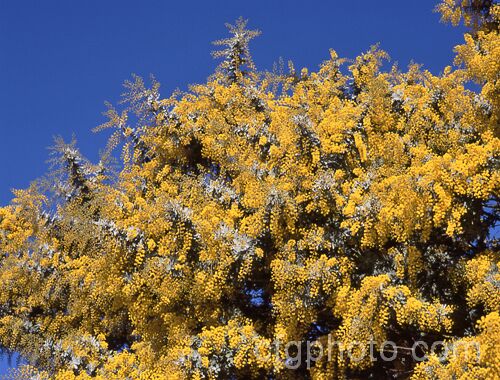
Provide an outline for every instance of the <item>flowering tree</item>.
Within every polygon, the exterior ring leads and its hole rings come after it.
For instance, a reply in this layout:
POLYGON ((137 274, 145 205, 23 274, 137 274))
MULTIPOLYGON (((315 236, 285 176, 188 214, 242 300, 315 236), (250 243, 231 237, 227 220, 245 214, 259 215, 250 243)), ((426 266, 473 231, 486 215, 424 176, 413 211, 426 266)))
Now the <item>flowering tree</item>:
POLYGON ((74 144, 58 140, 53 151, 54 170, 46 179, 16 192, 13 202, 0 210, 0 343, 4 348, 20 352, 33 366, 15 370, 17 378, 105 379, 264 378, 270 379, 331 378, 495 379, 500 377, 500 262, 493 232, 498 220, 499 160, 499 123, 500 7, 491 2, 445 0, 439 7, 443 17, 456 23, 463 17, 472 28, 456 51, 455 68, 447 67, 438 77, 413 65, 405 72, 380 70, 386 53, 375 47, 348 64, 333 51, 316 73, 290 67, 289 73, 259 73, 254 67, 247 44, 259 32, 248 30, 243 19, 228 27, 232 36, 215 43, 223 48, 213 55, 223 61, 206 84, 192 86, 189 92, 162 98, 156 81, 149 89, 137 76, 128 83, 123 112, 108 108, 109 121, 97 129, 114 128, 107 152, 97 166, 83 158, 74 144), (117 145, 124 149, 120 173, 113 173, 106 158, 117 145), (477 83, 477 92, 468 89, 470 81, 477 83))

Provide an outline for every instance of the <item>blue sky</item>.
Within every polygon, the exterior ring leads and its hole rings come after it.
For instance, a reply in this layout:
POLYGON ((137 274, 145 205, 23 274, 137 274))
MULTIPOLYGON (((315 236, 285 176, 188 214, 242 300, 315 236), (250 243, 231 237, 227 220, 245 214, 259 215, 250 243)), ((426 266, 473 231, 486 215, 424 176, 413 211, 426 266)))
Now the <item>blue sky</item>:
MULTIPOLYGON (((353 58, 378 42, 403 69, 412 60, 437 74, 453 60, 452 47, 462 42, 462 30, 439 23, 439 15, 432 12, 437 1, 428 0, 412 1, 391 0, 327 1, 264 0, 238 1, 98 0, 72 1, 0 0, 0 163, 0 205, 7 204, 11 198, 10 188, 25 188, 34 179, 47 171, 48 146, 52 145, 54 135, 60 135, 69 140, 74 132, 84 155, 93 160, 97 160, 99 150, 105 146, 107 134, 92 134, 91 129, 103 122, 104 100, 116 102, 123 90, 121 84, 134 73, 144 76, 153 73, 162 84, 163 94, 167 95, 176 88, 187 89, 187 84, 203 82, 217 64, 210 56, 211 42, 226 35, 224 24, 242 16, 249 19, 249 27, 259 29, 264 33, 250 45, 257 68, 270 70, 279 57, 293 60, 296 68, 307 67, 315 70, 320 62, 328 58, 328 48, 333 48, 343 57, 353 58)), ((6 370, 6 360, 0 363, 0 375, 6 370)))
POLYGON ((263 34, 250 45, 257 67, 269 69, 280 56, 294 61, 297 68, 304 66, 314 70, 328 55, 328 48, 335 48, 341 56, 352 58, 377 42, 404 68, 412 59, 437 74, 453 59, 452 48, 462 41, 461 30, 439 23, 439 15, 432 12, 436 1, 365 0, 355 1, 275 1, 271 0, 233 1, 88 0, 84 1, 26 0, 0 0, 0 161, 3 165, 0 171, 0 204, 6 204, 11 198, 10 188, 23 188, 47 171, 47 147, 52 144, 53 136, 61 134, 67 140, 75 133, 84 154, 95 161, 106 140, 106 134, 92 134, 91 129, 104 121, 102 114, 105 99, 116 103, 123 89, 121 85, 133 72, 147 77, 152 72, 162 84, 164 95, 178 87, 185 90, 188 84, 203 82, 217 64, 210 56, 211 41, 225 36, 224 22, 233 22, 240 15, 249 19, 249 27, 261 29, 263 34))

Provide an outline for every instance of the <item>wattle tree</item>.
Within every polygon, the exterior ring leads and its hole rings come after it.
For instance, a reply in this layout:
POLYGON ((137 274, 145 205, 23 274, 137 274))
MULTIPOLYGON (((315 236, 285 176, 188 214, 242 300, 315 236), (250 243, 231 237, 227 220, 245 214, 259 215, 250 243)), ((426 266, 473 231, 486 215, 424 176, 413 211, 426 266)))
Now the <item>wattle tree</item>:
POLYGON ((12 377, 71 379, 372 379, 397 378, 428 379, 500 379, 500 261, 497 242, 499 175, 500 6, 491 1, 445 1, 437 7, 445 19, 456 24, 462 19, 469 28, 463 44, 456 47, 455 63, 436 76, 414 64, 406 71, 381 69, 387 54, 375 47, 350 62, 338 57, 334 50, 317 71, 297 70, 259 73, 252 62, 248 44, 260 32, 247 29, 243 19, 229 26, 230 37, 216 42, 221 63, 205 84, 191 86, 190 91, 162 98, 156 81, 149 88, 138 76, 129 81, 122 109, 108 108, 109 121, 97 129, 113 128, 107 149, 98 165, 83 158, 75 144, 58 139, 52 153, 53 171, 27 189, 17 191, 11 204, 0 209, 0 344, 4 349, 18 352, 31 364, 14 370, 12 377), (121 164, 110 165, 116 147, 123 149, 121 164))

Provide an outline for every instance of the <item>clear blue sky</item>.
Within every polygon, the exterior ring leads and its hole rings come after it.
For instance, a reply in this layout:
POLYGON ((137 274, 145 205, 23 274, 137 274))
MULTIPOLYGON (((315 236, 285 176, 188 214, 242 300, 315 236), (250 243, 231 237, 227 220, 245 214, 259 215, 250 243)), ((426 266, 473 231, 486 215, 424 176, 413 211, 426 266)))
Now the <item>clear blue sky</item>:
MULTIPOLYGON (((210 56, 211 42, 226 35, 224 24, 242 16, 249 19, 249 28, 259 28, 263 33, 250 47, 258 68, 269 69, 280 56, 294 61, 296 68, 316 69, 319 63, 328 58, 328 48, 334 48, 341 56, 351 58, 378 42, 402 68, 413 60, 436 74, 452 61, 452 48, 463 41, 461 30, 439 23, 439 15, 432 12, 437 0, 404 1, 398 0, 321 1, 271 0, 224 1, 112 0, 43 0, 0 0, 0 163, 0 205, 8 203, 11 197, 10 188, 23 188, 46 172, 47 147, 51 145, 55 134, 69 139, 74 132, 83 153, 93 160, 97 159, 99 149, 105 146, 106 134, 92 134, 91 129, 103 122, 104 100, 116 102, 123 89, 120 85, 134 73, 144 76, 153 73, 162 84, 163 94, 167 95, 175 88, 186 89, 188 84, 203 82, 217 64, 210 56)), ((5 360, 0 366, 0 375, 5 369, 5 360)))
POLYGON ((161 81, 164 95, 178 87, 185 90, 188 84, 204 81, 217 64, 210 56, 211 41, 225 36, 224 22, 231 22, 241 15, 250 20, 249 27, 261 29, 263 34, 250 45, 258 68, 269 68, 280 57, 293 60, 297 68, 304 66, 313 69, 328 56, 328 48, 335 48, 341 56, 352 58, 377 42, 404 68, 412 59, 437 74, 452 60, 452 47, 463 41, 461 30, 439 23, 439 15, 432 12, 436 2, 432 0, 408 1, 393 0, 375 1, 298 1, 250 0, 246 1, 88 0, 83 1, 51 0, 0 0, 0 163, 0 204, 6 204, 11 198, 10 188, 23 188, 46 171, 47 147, 51 145, 53 136, 59 134, 68 139, 75 133, 83 153, 94 160, 106 141, 106 134, 92 134, 91 129, 101 123, 104 100, 117 101, 122 90, 121 83, 133 73, 146 76, 152 73, 161 81))

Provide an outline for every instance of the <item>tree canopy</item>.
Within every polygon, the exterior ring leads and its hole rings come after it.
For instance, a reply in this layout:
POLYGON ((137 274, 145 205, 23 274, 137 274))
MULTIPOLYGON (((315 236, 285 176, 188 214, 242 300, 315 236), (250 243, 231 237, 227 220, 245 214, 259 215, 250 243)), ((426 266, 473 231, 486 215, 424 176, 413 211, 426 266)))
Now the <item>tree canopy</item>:
POLYGON ((18 378, 99 379, 330 379, 335 378, 500 379, 500 260, 494 231, 498 228, 500 44, 498 26, 500 7, 494 1, 445 1, 437 7, 445 19, 457 24, 462 18, 471 29, 456 48, 455 63, 438 76, 411 64, 407 70, 381 68, 388 55, 376 46, 351 61, 339 58, 334 50, 315 73, 289 65, 289 71, 257 72, 249 51, 249 42, 260 32, 247 29, 243 18, 229 26, 230 37, 216 42, 222 48, 213 54, 223 61, 205 84, 191 86, 189 91, 161 97, 157 81, 148 87, 140 77, 132 77, 120 108, 108 107, 109 121, 96 129, 113 129, 106 152, 98 165, 83 158, 74 142, 57 141, 52 153, 53 171, 26 190, 17 190, 11 204, 0 209, 0 343, 3 348, 19 352, 31 364, 13 371, 18 378), (112 169, 112 150, 120 146, 123 161, 112 169))

